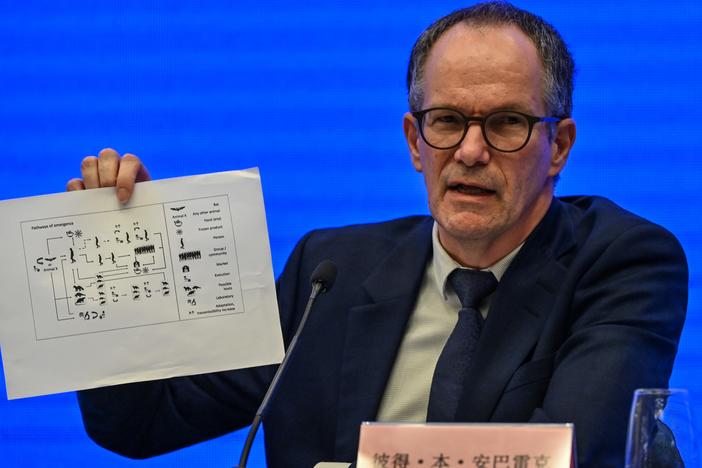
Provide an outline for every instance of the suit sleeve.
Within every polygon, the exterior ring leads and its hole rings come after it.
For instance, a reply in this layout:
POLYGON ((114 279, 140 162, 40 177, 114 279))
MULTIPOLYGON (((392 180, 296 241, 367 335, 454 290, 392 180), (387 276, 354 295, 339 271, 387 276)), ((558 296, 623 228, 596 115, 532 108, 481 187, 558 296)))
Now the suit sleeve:
POLYGON ((581 466, 594 467, 622 466, 629 411, 634 389, 646 387, 667 387, 687 307, 688 271, 684 254, 678 242, 670 233, 655 225, 642 223, 628 229, 607 245, 593 251, 593 256, 576 260, 572 267, 581 272, 566 288, 573 288, 571 311, 564 341, 556 353, 553 373, 542 407, 536 410, 532 417, 532 422, 575 422, 577 445, 581 466))
MULTIPOLYGON (((145 458, 171 451, 221 435, 246 426, 251 422, 277 366, 262 367, 129 384, 79 391, 77 395, 86 432, 100 446, 130 458, 145 458)), ((278 301, 286 349, 299 318, 297 307, 305 298, 299 298, 297 291, 299 266, 307 236, 295 248, 277 284, 278 301)))

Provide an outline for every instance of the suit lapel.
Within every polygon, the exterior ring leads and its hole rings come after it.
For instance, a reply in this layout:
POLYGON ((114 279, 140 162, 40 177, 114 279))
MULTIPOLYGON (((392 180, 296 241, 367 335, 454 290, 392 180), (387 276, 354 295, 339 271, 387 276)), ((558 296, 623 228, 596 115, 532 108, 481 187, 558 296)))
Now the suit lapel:
MULTIPOLYGON (((426 264, 431 254, 431 229, 433 220, 427 218, 372 272, 364 283, 358 304, 349 310, 346 337, 341 365, 336 444, 336 457, 353 457, 358 444, 359 426, 362 421, 374 419, 422 281, 426 264)), ((573 229, 558 200, 554 199, 545 217, 527 240, 500 283, 493 299, 490 312, 473 359, 474 365, 468 372, 467 383, 458 405, 459 421, 485 421, 489 419, 509 379, 535 345, 546 317, 551 308, 564 269, 557 259, 573 246, 573 229)))
POLYGON ((428 219, 419 224, 380 264, 369 276, 363 284, 358 304, 349 310, 346 336, 341 366, 336 444, 337 456, 343 454, 352 455, 357 446, 360 422, 375 418, 387 381, 404 334, 407 322, 412 312, 423 277, 426 264, 431 254, 431 231, 434 220, 428 219))
POLYGON ((573 229, 558 200, 554 199, 545 217, 529 237, 500 282, 492 301, 491 308, 473 359, 473 365, 468 373, 458 408, 458 420, 471 421, 488 421, 511 376, 532 351, 540 335, 545 319, 552 308, 559 285, 559 281, 564 275, 565 269, 557 260, 574 245, 573 229))

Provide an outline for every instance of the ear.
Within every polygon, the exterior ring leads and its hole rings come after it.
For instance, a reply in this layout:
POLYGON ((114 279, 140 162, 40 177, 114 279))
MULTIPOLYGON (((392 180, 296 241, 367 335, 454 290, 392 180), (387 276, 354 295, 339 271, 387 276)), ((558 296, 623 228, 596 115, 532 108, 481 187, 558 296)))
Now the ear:
POLYGON ((422 166, 419 151, 419 141, 420 137, 417 125, 418 123, 415 117, 410 113, 408 112, 403 115, 403 130, 407 143, 413 166, 417 172, 422 172, 422 166))
POLYGON ((557 125, 551 147, 552 153, 549 174, 552 178, 560 173, 566 164, 571 149, 575 141, 576 135, 576 126, 575 121, 571 118, 567 118, 560 121, 557 125))

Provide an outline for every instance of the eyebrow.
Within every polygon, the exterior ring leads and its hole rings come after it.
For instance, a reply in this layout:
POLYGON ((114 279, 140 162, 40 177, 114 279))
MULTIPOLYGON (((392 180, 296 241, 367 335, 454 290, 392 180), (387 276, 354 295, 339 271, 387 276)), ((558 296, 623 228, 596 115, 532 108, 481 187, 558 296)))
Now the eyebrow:
POLYGON ((513 110, 523 112, 529 114, 535 112, 523 105, 525 104, 514 102, 510 102, 512 103, 503 104, 494 108, 492 111, 513 110))

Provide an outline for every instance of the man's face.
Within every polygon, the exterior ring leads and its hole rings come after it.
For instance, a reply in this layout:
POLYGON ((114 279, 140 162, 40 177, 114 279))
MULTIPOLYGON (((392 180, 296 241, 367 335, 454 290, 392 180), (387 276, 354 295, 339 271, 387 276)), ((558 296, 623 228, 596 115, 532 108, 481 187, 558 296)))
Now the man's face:
MULTIPOLYGON (((473 122, 460 146, 447 150, 437 150, 427 145, 420 137, 416 119, 408 113, 404 118, 404 128, 415 169, 423 174, 428 193, 430 210, 438 224, 441 243, 456 259, 469 266, 484 267, 498 260, 522 242, 544 215, 550 204, 553 191, 553 178, 563 167, 575 135, 574 123, 569 119, 560 123, 551 139, 547 123, 536 123, 527 146, 514 153, 504 153, 490 148, 484 140, 478 124, 473 122)), ((423 108, 446 107, 457 109, 465 115, 483 116, 495 110, 513 110, 537 116, 545 116, 543 97, 543 69, 534 44, 516 27, 487 27, 478 29, 459 24, 448 30, 434 45, 425 64, 423 108)))

